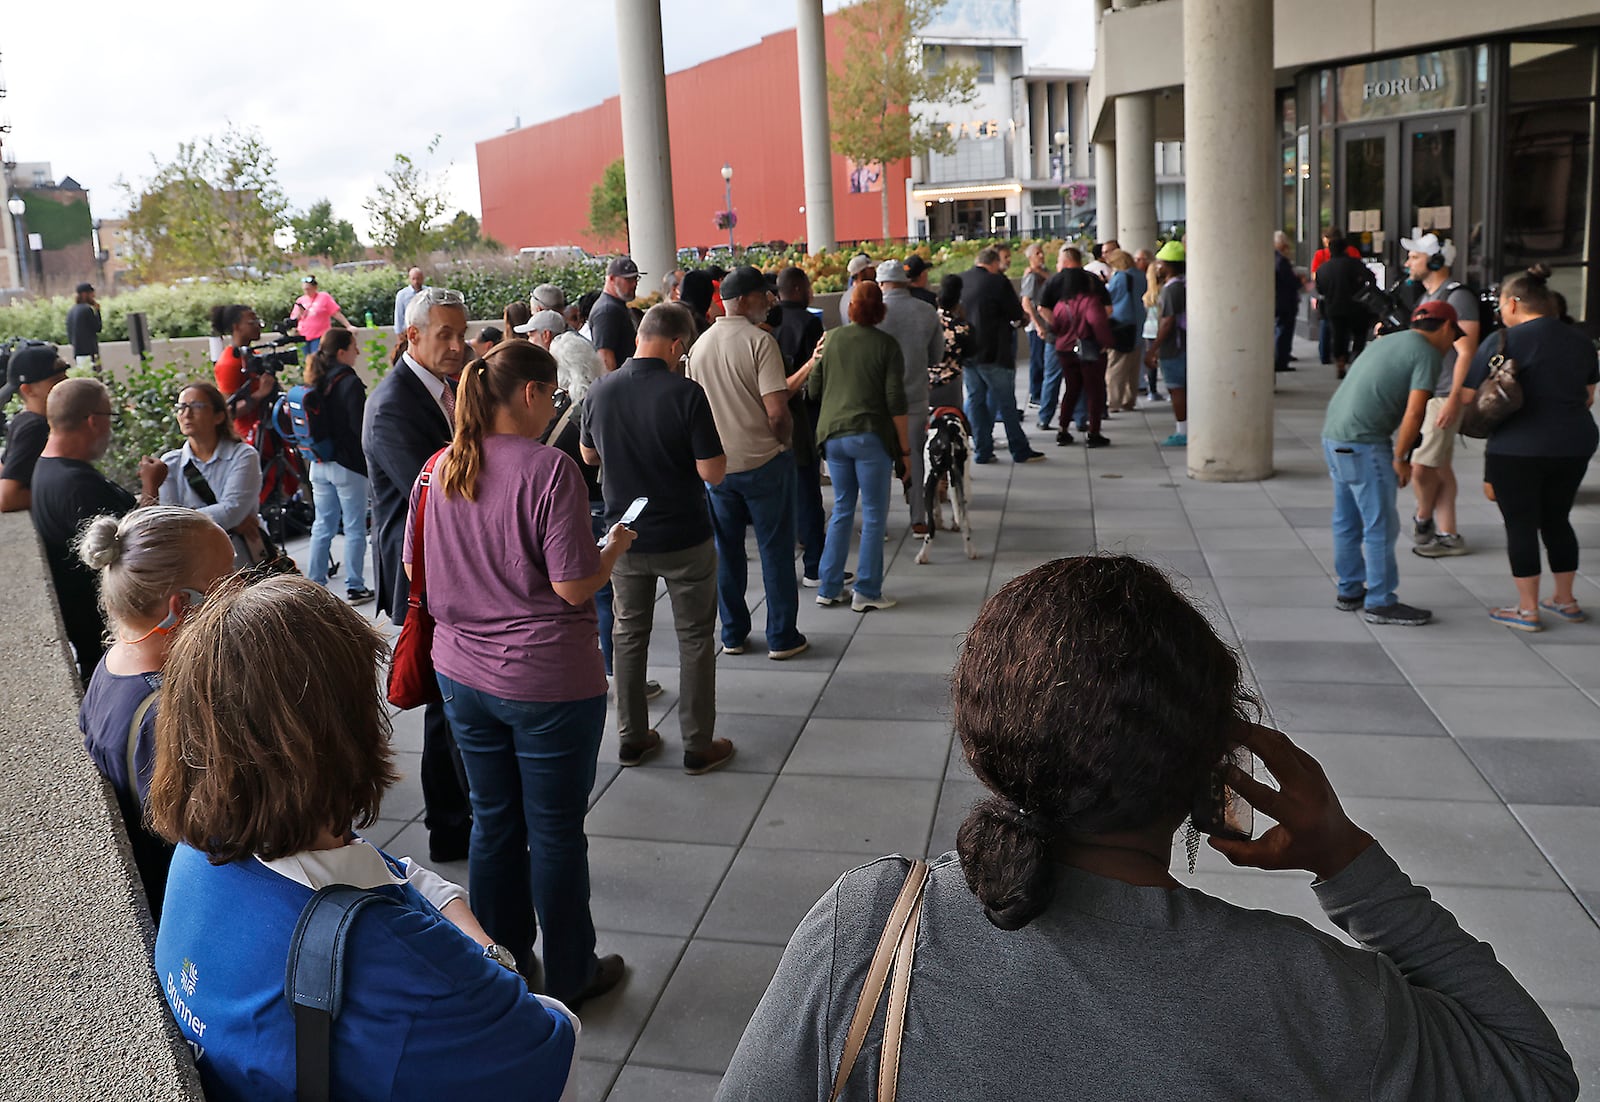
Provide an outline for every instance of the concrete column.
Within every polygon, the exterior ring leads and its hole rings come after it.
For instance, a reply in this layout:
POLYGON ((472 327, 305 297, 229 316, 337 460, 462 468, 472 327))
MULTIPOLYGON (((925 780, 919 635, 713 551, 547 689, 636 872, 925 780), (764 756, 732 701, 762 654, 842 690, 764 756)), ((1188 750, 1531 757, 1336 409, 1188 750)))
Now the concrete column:
MULTIPOLYGON (((1116 137, 1117 222, 1114 231, 1118 240, 1130 253, 1139 248, 1153 248, 1157 233, 1155 160, 1154 153, 1154 100, 1149 94, 1118 96, 1114 102, 1116 137)), ((1112 232, 1109 226, 1102 237, 1112 232)))
POLYGON ((1094 156, 1096 179, 1096 240, 1103 240, 1115 233, 1118 225, 1117 158, 1118 143, 1096 142, 1094 156))
POLYGON ((807 248, 813 254, 835 248, 834 204, 823 7, 822 0, 798 0, 797 46, 806 212, 807 248))
POLYGON ((657 287, 661 278, 676 267, 676 237, 660 8, 658 0, 616 0, 623 150, 626 167, 630 253, 647 278, 643 283, 644 291, 657 287))
POLYGON ((1032 172, 1028 174, 1035 179, 1048 179, 1050 174, 1050 160, 1052 152, 1052 136, 1049 124, 1048 95, 1048 85, 1042 81, 1029 85, 1029 129, 1032 160, 1032 172))
POLYGON ((4 266, 0 270, 0 279, 8 289, 22 287, 21 244, 16 238, 16 219, 8 209, 10 194, 9 185, 4 171, 0 169, 0 252, 4 257, 4 266))
POLYGON ((1185 92, 1185 142, 1187 181, 1188 474, 1209 481, 1247 481, 1267 478, 1272 472, 1274 266, 1271 242, 1277 211, 1276 188, 1273 51, 1273 0, 1185 0, 1183 13, 1185 92))
POLYGON ((1072 176, 1085 180, 1090 174, 1090 129, 1087 114, 1087 83, 1080 81, 1068 81, 1065 86, 1063 103, 1065 126, 1070 136, 1072 176))

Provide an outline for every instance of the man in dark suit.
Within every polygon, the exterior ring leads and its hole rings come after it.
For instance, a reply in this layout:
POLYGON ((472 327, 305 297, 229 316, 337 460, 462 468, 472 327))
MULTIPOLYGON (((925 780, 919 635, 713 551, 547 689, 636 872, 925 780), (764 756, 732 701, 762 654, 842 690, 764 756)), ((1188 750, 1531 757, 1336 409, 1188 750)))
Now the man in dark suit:
MULTIPOLYGON (((464 302, 459 292, 426 287, 411 299, 405 315, 407 350, 374 391, 366 406, 361 440, 369 471, 376 531, 374 554, 378 609, 389 613, 396 624, 403 623, 410 586, 401 561, 411 490, 426 460, 452 440, 455 398, 452 379, 463 367, 467 318, 464 302)), ((460 861, 467 857, 471 820, 464 772, 440 702, 425 706, 424 739, 420 772, 432 861, 460 861)))

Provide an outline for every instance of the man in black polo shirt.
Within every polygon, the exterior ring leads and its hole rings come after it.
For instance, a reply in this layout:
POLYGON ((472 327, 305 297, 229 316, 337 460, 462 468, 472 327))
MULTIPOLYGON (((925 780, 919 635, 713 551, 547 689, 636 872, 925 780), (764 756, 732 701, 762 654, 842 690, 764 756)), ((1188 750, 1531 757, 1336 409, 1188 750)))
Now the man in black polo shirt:
POLYGON ((66 375, 67 367, 54 344, 30 342, 14 350, 9 360, 7 385, 0 389, 0 410, 20 391, 24 407, 10 422, 0 475, 0 512, 26 511, 30 508, 32 474, 49 436, 46 406, 49 392, 66 375))
POLYGON ((633 316, 628 305, 636 293, 641 272, 630 256, 622 255, 609 262, 604 290, 587 315, 590 338, 600 356, 606 372, 614 371, 635 352, 635 330, 633 316))
POLYGON ((715 737, 715 677, 717 604, 717 559, 704 486, 722 482, 727 462, 708 399, 701 387, 683 376, 681 364, 694 340, 695 324, 686 307, 661 303, 647 313, 638 331, 636 355, 592 385, 585 396, 581 451, 587 463, 602 466, 607 525, 615 524, 636 497, 649 497, 648 505, 632 525, 638 537, 613 568, 613 656, 622 766, 637 765, 662 747, 659 733, 650 728, 644 688, 657 578, 665 581, 679 639, 680 715, 685 771, 698 776, 726 764, 735 752, 730 740, 715 737))
POLYGON ((97 599, 96 574, 77 558, 72 546, 84 522, 105 514, 121 517, 139 504, 153 504, 168 467, 158 459, 146 455, 138 465, 143 494, 137 498, 99 473, 92 464, 104 455, 110 443, 112 410, 109 390, 97 379, 67 379, 55 386, 46 402, 50 436, 33 472, 31 513, 53 575, 65 631, 75 650, 84 686, 103 655, 106 626, 97 599))

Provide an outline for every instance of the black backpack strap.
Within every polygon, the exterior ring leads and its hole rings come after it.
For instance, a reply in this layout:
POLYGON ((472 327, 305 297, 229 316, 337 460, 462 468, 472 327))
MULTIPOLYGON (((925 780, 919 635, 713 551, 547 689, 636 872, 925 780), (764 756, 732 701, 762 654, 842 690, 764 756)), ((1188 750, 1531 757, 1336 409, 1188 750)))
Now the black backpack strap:
POLYGON ((193 459, 189 459, 182 467, 182 473, 187 483, 199 498, 208 506, 216 505, 218 500, 214 492, 193 459))
POLYGON ((341 1012, 344 993, 344 953, 348 933, 360 912, 371 903, 392 901, 372 891, 341 885, 330 885, 316 891, 301 912, 289 948, 284 991, 295 1019, 296 1096, 299 1102, 328 1102, 331 1086, 331 1025, 341 1012))

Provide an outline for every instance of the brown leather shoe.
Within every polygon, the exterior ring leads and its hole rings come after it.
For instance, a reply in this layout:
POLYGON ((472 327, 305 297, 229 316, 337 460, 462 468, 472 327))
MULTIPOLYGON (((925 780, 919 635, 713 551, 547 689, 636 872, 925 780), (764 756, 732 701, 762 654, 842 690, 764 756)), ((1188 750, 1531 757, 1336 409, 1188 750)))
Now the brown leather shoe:
POLYGON ((583 990, 576 999, 566 1004, 571 1011, 578 1012, 588 1000, 602 996, 616 987, 624 977, 626 970, 623 958, 616 953, 599 958, 597 970, 583 990))
POLYGON ((718 738, 713 740, 706 751, 698 753, 685 752, 684 757, 684 771, 690 775, 702 775, 723 767, 731 761, 735 754, 735 748, 729 739, 718 738))
POLYGON ((663 743, 659 732, 651 728, 647 733, 648 738, 646 744, 637 750, 631 750, 623 745, 619 750, 619 764, 624 767, 632 767, 640 764, 660 751, 663 743))

